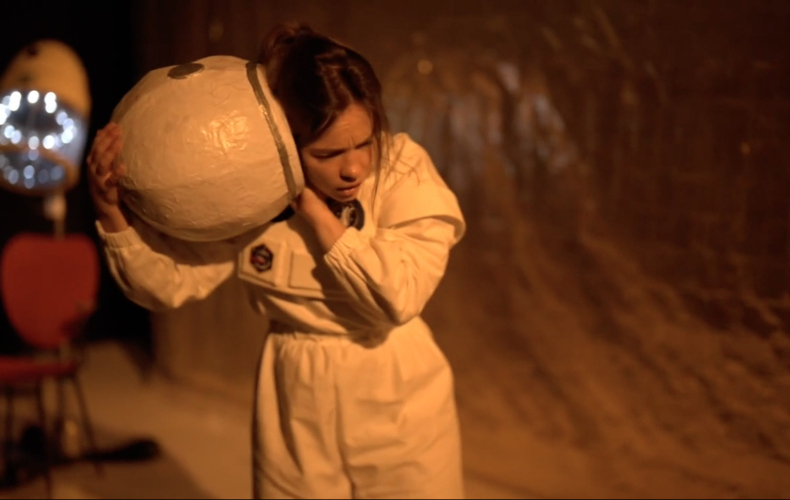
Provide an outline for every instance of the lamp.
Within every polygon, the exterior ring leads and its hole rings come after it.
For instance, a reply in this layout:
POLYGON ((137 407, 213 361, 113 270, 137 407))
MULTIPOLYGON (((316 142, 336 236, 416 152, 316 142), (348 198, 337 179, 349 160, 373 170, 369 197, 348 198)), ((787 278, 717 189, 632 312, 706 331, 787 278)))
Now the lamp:
POLYGON ((42 40, 27 46, 12 60, 0 81, 0 186, 12 191, 27 195, 44 197, 44 214, 55 223, 55 234, 62 234, 66 208, 64 193, 79 181, 80 165, 87 138, 88 120, 91 106, 87 75, 79 58, 70 47, 56 40, 42 40))

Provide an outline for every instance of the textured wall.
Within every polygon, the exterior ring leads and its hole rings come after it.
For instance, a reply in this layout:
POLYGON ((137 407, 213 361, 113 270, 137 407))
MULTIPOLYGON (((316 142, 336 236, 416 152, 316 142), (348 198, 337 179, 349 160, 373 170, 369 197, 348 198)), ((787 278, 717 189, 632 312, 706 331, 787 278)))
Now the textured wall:
POLYGON ((540 5, 525 3, 484 11, 455 12, 419 29, 386 74, 394 125, 417 136, 431 151, 444 174, 462 198, 471 225, 467 239, 455 252, 453 266, 427 314, 456 369, 470 470, 510 485, 521 469, 520 489, 541 495, 732 496, 760 494, 786 496, 790 488, 784 478, 790 449, 788 384, 790 341, 783 317, 787 310, 788 146, 781 138, 787 127, 788 61, 781 48, 787 44, 788 6, 780 3, 565 2, 540 5))
MULTIPOLYGON (((788 147, 783 138, 788 130, 787 110, 790 73, 782 47, 788 42, 788 8, 785 3, 707 2, 577 2, 537 6, 529 3, 479 17, 461 16, 443 18, 412 39, 416 48, 399 59, 403 68, 413 67, 410 74, 395 76, 398 110, 411 106, 409 118, 398 123, 419 133, 442 134, 440 123, 426 133, 418 115, 427 105, 446 110, 494 107, 492 118, 501 136, 492 139, 523 195, 542 199, 533 209, 552 202, 551 189, 563 189, 566 166, 595 197, 594 207, 635 251, 643 265, 683 289, 719 326, 744 325, 764 332, 786 327, 788 300, 788 147), (477 97, 487 104, 451 102, 415 104, 414 91, 447 100, 477 97), (415 70, 421 59, 430 65, 431 74, 421 75, 415 70), (757 312, 756 298, 765 308, 757 312)), ((435 156, 448 147, 438 135, 430 139, 435 156)), ((490 123, 466 125, 490 127, 490 123)))

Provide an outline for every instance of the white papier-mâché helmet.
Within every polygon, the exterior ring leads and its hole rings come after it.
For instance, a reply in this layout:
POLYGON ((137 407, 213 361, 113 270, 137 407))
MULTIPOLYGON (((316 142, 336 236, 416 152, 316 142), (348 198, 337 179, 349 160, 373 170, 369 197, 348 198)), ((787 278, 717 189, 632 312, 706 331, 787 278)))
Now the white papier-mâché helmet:
POLYGON ((304 180, 297 150, 283 111, 269 91, 263 66, 231 56, 212 56, 190 63, 153 70, 143 77, 124 97, 114 110, 112 120, 122 126, 124 143, 121 156, 128 172, 120 181, 124 202, 139 217, 157 229, 171 236, 190 241, 217 241, 240 235, 273 219, 304 189, 304 180))

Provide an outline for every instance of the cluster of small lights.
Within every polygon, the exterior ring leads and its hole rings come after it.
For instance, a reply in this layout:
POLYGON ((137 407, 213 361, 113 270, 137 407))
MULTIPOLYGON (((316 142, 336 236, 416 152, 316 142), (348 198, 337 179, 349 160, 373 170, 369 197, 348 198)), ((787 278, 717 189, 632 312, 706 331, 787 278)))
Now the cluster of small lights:
POLYGON ((63 181, 65 177, 65 173, 63 167, 56 165, 48 169, 40 168, 37 170, 33 163, 29 163, 20 170, 9 165, 9 155, 0 155, 0 165, 2 165, 2 176, 8 184, 23 186, 28 189, 36 187, 44 187, 50 184, 56 185, 63 181))
MULTIPOLYGON (((77 116, 70 116, 68 107, 59 104, 56 93, 50 92, 42 93, 36 90, 23 92, 15 90, 3 96, 0 102, 0 144, 11 144, 20 148, 21 152, 5 153, 0 154, 0 170, 6 183, 31 189, 35 187, 45 188, 55 188, 66 179, 65 172, 62 166, 41 158, 40 149, 56 151, 67 156, 75 156, 81 153, 81 145, 72 143, 79 137, 83 121, 77 116), (79 146, 79 151, 69 146, 79 146)), ((75 163, 80 158, 71 158, 75 163)))

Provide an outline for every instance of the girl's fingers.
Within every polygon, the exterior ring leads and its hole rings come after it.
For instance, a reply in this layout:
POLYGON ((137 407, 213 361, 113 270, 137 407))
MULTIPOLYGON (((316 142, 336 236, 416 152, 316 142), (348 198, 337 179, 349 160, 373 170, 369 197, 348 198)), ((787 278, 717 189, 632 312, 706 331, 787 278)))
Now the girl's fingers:
POLYGON ((116 124, 111 123, 97 132, 87 160, 90 174, 90 181, 92 192, 107 203, 117 203, 120 178, 126 174, 126 165, 120 161, 120 155, 123 145, 123 141, 120 127, 116 124))
POLYGON ((115 165, 114 172, 115 176, 119 178, 125 176, 127 171, 126 164, 121 162, 120 162, 115 165))
POLYGON ((117 125, 111 124, 97 132, 88 158, 96 165, 110 147, 111 148, 120 137, 120 129, 117 125))
POLYGON ((101 176, 103 168, 101 164, 101 160, 109 146, 110 138, 108 134, 99 131, 94 140, 88 159, 88 162, 93 171, 101 176))
POLYGON ((102 136, 100 142, 98 136, 95 148, 92 152, 93 156, 92 161, 93 161, 95 170, 98 175, 102 175, 112 170, 116 158, 120 152, 122 145, 122 141, 118 135, 110 133, 102 136))
POLYGON ((114 143, 108 146, 101 154, 98 159, 99 159, 99 173, 102 174, 111 171, 116 157, 118 153, 114 143))

